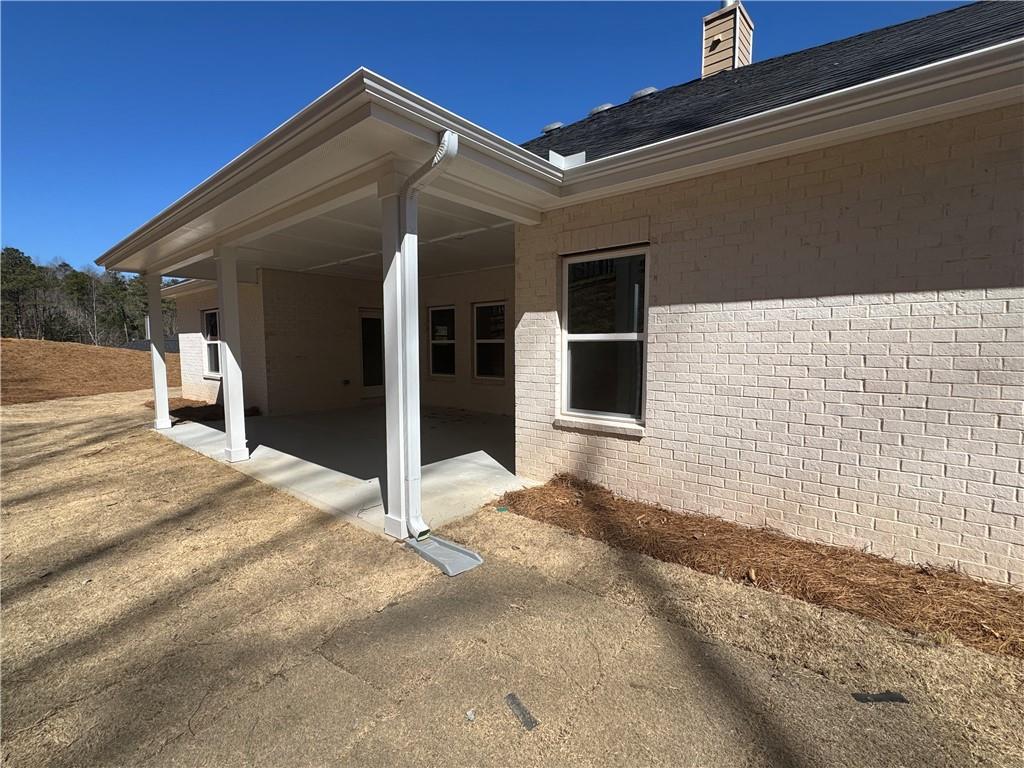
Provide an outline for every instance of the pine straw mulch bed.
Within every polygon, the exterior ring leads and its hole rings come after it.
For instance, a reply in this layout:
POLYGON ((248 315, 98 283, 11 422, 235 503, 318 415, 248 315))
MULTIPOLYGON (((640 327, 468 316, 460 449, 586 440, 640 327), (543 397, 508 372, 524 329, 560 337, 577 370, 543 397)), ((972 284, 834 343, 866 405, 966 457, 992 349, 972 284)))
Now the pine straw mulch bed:
POLYGON ((601 487, 568 475, 559 475, 543 486, 508 493, 498 502, 516 513, 624 549, 791 596, 821 606, 853 613, 916 634, 928 634, 940 638, 952 635, 965 644, 987 652, 1024 658, 1024 591, 986 584, 946 568, 902 565, 888 559, 855 550, 800 541, 772 530, 751 528, 704 515, 672 512, 654 505, 624 499, 601 487))

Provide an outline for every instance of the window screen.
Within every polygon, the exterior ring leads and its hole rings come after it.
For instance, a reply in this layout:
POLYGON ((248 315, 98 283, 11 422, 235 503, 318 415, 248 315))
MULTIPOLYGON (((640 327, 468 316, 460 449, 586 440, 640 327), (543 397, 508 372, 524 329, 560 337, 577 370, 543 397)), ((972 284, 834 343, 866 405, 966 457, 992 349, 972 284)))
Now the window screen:
POLYGON ((605 258, 576 258, 565 262, 565 307, 566 329, 564 354, 565 410, 582 414, 639 420, 642 414, 646 310, 644 253, 605 258))

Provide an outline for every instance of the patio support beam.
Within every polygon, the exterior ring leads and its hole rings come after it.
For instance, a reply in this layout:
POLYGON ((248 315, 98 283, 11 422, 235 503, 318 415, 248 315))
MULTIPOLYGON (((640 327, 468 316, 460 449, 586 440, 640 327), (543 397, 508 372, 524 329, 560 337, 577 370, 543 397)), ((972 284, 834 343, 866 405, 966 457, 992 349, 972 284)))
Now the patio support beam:
POLYGON ((159 430, 169 429, 171 425, 169 410, 169 405, 161 290, 162 284, 161 274, 149 273, 144 276, 148 300, 147 333, 150 343, 154 398, 155 421, 153 426, 159 430))
POLYGON ((418 193, 440 174, 458 152, 458 135, 445 130, 433 157, 400 185, 394 175, 385 176, 378 184, 382 218, 383 298, 387 450, 387 499, 384 532, 397 538, 424 538, 431 532, 422 517, 421 502, 420 390, 418 281, 418 193))
POLYGON ((214 250, 217 275, 219 318, 221 386, 225 420, 225 458, 230 462, 244 461, 250 458, 245 432, 243 383, 241 365, 240 330, 237 255, 232 249, 219 247, 214 250))

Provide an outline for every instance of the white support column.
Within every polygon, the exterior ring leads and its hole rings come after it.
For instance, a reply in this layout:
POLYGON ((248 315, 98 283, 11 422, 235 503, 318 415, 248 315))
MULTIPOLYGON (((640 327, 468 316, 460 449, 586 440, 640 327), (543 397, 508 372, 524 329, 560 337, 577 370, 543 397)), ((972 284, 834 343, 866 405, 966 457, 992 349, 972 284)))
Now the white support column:
POLYGON ((384 531, 397 539, 422 534, 426 529, 421 517, 420 488, 421 480, 419 382, 418 271, 415 194, 406 198, 398 194, 381 194, 382 227, 384 330, 387 443, 387 505, 384 531))
POLYGON ((220 359, 226 437, 225 456, 229 462, 247 461, 249 454, 245 433, 243 384, 241 366, 239 303, 237 271, 237 258, 234 252, 227 248, 220 247, 215 250, 219 307, 220 359))
POLYGON ((147 291, 148 306, 147 325, 147 335, 150 341, 155 417, 154 427, 159 430, 171 428, 168 392, 161 290, 162 279, 160 274, 146 274, 144 278, 147 291))
POLYGON ((425 538, 431 532, 422 517, 421 500, 421 481, 418 274, 418 193, 440 175, 457 155, 459 143, 457 133, 446 131, 439 138, 438 147, 433 157, 400 184, 396 175, 392 174, 378 180, 378 194, 381 199, 384 284, 383 288, 387 443, 388 498, 385 522, 385 532, 398 538, 425 538))
POLYGON ((404 396, 401 403, 406 432, 402 447, 404 454, 407 525, 411 536, 418 538, 430 532, 422 519, 421 500, 421 473, 419 321, 418 236, 417 193, 399 195, 402 280, 402 321, 404 396))

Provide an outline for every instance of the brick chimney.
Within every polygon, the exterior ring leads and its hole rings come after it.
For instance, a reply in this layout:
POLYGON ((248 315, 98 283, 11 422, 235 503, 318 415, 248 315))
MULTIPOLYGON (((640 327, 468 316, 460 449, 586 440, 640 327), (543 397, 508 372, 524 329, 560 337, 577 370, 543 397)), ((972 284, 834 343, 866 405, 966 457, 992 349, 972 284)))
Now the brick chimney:
POLYGON ((744 66, 751 63, 752 57, 753 24, 746 10, 738 0, 723 0, 721 9, 703 18, 703 37, 701 77, 705 78, 718 72, 744 66))

